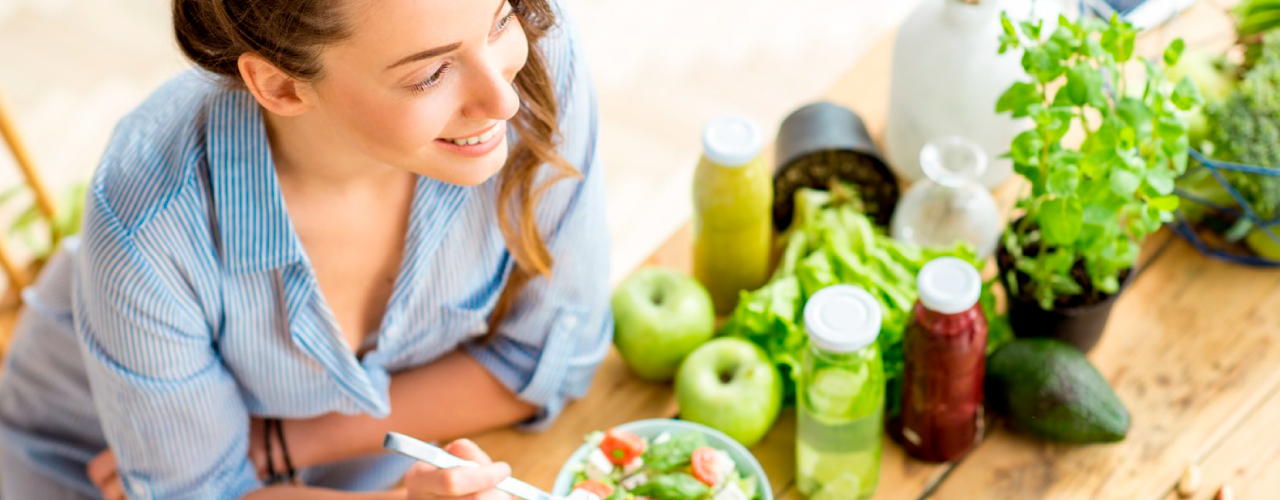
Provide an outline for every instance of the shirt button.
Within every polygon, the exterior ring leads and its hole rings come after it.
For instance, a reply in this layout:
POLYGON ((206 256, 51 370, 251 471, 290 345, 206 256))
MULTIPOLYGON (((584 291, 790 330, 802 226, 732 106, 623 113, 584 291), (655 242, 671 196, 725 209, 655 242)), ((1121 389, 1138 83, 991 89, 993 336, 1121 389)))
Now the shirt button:
POLYGON ((563 323, 565 328, 571 330, 577 328, 578 324, 578 319, 574 316, 570 315, 565 318, 563 323))

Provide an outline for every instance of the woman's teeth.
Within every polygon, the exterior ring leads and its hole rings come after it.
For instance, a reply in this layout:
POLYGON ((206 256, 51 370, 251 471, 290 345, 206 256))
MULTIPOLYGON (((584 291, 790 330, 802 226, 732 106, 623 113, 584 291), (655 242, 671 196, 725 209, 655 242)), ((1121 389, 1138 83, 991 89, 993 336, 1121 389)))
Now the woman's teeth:
POLYGON ((500 127, 494 126, 488 131, 479 135, 467 138, 459 139, 451 139, 450 141, 459 146, 475 145, 481 143, 486 142, 495 135, 500 127))

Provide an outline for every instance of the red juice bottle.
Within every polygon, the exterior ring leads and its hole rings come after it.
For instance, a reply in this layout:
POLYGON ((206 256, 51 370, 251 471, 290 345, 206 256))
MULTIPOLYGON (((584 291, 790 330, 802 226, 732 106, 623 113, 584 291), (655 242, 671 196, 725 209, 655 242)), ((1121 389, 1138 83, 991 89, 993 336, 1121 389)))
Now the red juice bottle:
POLYGON ((979 441, 984 429, 982 405, 988 326, 979 301, 982 283, 978 271, 968 262, 950 256, 929 261, 918 274, 918 300, 913 309, 911 322, 904 335, 904 368, 902 414, 894 426, 895 435, 910 455, 925 461, 944 462, 961 457, 979 441))

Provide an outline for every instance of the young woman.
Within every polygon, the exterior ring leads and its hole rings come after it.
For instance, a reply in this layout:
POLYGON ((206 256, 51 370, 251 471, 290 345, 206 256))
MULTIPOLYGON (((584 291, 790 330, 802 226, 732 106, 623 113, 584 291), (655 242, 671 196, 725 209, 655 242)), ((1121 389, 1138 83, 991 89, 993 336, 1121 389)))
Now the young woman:
MULTIPOLYGON (((24 295, 27 305, 0 381, 0 487, 6 500, 70 499, 510 498, 491 489, 510 471, 503 463, 441 472, 382 452, 380 445, 387 430, 439 441, 511 424, 537 429, 555 417, 568 399, 582 396, 611 339, 603 176, 596 154, 596 103, 572 30, 549 0, 174 0, 174 21, 179 45, 198 67, 171 80, 120 123, 91 185, 82 236, 67 244, 24 295)), ((458 440, 448 449, 480 463, 490 462, 473 443, 458 440)))

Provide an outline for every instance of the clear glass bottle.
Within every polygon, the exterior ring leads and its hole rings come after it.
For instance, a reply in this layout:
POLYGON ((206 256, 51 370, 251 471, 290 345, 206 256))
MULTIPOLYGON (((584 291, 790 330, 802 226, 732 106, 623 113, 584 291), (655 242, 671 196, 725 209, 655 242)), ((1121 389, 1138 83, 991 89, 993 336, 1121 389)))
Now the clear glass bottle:
POLYGON ((980 440, 984 430, 982 406, 988 327, 979 299, 982 283, 978 270, 966 261, 950 256, 927 262, 918 275, 918 300, 914 307, 911 322, 904 334, 904 368, 902 412, 889 428, 909 454, 921 460, 936 462, 951 461, 964 455, 980 440))
POLYGON ((962 241, 971 244, 979 258, 985 259, 994 252, 1003 227, 1000 211, 992 195, 979 181, 988 164, 987 154, 975 143, 960 136, 948 136, 929 142, 920 152, 920 163, 927 179, 916 183, 902 196, 891 222, 891 234, 895 239, 922 246, 945 247, 962 241))
POLYGON ((760 128, 750 118, 740 115, 723 115, 712 120, 705 128, 703 134, 703 154, 696 169, 694 182, 693 261, 694 276, 706 287, 712 298, 717 315, 727 315, 735 308, 741 291, 755 289, 764 285, 769 274, 773 230, 771 213, 773 200, 771 172, 762 155, 764 140, 760 128))
POLYGON ((878 485, 882 443, 885 382, 883 363, 877 340, 882 320, 881 305, 862 288, 846 285, 836 285, 819 291, 807 301, 804 312, 804 321, 809 341, 798 383, 797 481, 801 493, 811 500, 849 500, 870 498, 878 485))

